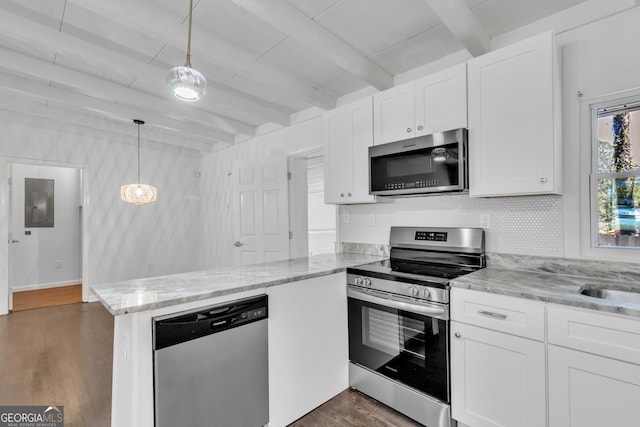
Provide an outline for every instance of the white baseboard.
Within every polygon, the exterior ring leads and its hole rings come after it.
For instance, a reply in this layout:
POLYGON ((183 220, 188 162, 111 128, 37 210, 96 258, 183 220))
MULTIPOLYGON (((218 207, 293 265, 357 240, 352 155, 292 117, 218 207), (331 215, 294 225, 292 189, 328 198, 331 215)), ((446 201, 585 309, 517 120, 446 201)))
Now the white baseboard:
POLYGON ((12 293, 35 290, 60 287, 81 284, 82 282, 81 278, 76 280, 67 281, 61 282, 53 282, 47 283, 26 285, 22 285, 11 288, 12 293))

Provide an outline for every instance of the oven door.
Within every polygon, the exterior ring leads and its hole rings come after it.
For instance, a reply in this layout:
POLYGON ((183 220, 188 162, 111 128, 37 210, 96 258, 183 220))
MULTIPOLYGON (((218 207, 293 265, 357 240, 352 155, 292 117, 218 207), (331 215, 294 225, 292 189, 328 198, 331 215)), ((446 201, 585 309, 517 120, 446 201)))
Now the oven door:
POLYGON ((413 299, 390 295, 375 291, 348 286, 349 357, 350 361, 437 399, 449 404, 449 398, 448 309, 446 305, 434 303, 417 303, 413 299))

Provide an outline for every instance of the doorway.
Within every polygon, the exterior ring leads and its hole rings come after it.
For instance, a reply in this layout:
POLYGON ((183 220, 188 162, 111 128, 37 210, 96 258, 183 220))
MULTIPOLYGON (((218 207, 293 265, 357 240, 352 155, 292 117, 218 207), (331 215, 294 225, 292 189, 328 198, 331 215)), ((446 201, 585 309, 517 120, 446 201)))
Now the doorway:
POLYGON ((324 156, 322 150, 315 150, 294 155, 289 159, 290 181, 289 190, 290 198, 291 238, 290 242, 292 258, 334 253, 338 252, 336 247, 337 241, 337 207, 324 202, 324 156))
POLYGON ((83 264, 82 249, 82 168, 22 163, 8 163, 9 184, 8 199, 9 234, 8 267, 8 309, 33 308, 82 301, 82 268, 83 264))

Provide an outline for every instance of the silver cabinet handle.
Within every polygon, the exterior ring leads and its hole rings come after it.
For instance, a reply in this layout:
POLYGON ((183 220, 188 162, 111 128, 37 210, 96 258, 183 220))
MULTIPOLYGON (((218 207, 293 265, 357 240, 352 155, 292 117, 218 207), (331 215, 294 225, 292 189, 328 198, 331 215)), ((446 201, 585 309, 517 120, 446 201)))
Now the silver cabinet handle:
POLYGON ((419 130, 423 130, 423 126, 421 125, 419 125, 417 129, 419 130))
POLYGON ((350 197, 352 196, 352 193, 347 193, 347 196, 350 197))
POLYGON ((411 128, 407 128, 406 132, 407 130, 407 133, 409 133, 413 130, 411 128))
POLYGON ((242 246, 242 243, 240 241, 237 241, 232 244, 236 247, 238 247, 242 246))
POLYGON ((344 197, 344 193, 342 193, 341 192, 340 197, 344 197))
POLYGON ((484 315, 500 319, 507 319, 507 315, 499 313, 492 312, 484 310, 478 310, 478 313, 484 315))
POLYGON ((15 243, 17 243, 20 241, 18 240, 13 240, 13 239, 9 242, 13 244, 15 243))
POLYGON ((539 182, 542 183, 546 183, 547 181, 548 180, 544 177, 540 177, 542 178, 539 178, 539 182))
POLYGON ((455 332, 457 333, 454 333, 454 336, 457 338, 461 338, 461 334, 459 332, 455 332))

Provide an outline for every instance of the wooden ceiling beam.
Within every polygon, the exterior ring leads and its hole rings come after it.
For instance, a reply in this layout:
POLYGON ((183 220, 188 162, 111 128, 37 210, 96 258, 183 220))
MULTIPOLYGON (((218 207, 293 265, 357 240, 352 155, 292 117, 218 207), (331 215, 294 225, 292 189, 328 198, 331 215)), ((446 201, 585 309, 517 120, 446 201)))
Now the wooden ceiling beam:
MULTIPOLYGON (((196 13, 192 33, 193 42, 191 49, 192 60, 196 69, 198 58, 219 64, 256 82, 278 88, 285 94, 301 99, 313 105, 326 109, 333 109, 337 103, 334 97, 315 88, 295 74, 267 63, 258 61, 254 56, 214 35, 201 29, 207 25, 198 24, 196 13)), ((148 3, 125 0, 68 0, 83 8, 117 22, 139 32, 144 32, 175 47, 184 49, 186 38, 185 26, 181 25, 182 16, 173 16, 148 3)))
MULTIPOLYGON (((73 56, 81 57, 96 64, 104 64, 106 68, 117 64, 126 69, 128 74, 133 78, 148 81, 160 88, 166 88, 165 77, 167 71, 146 63, 112 51, 105 47, 43 25, 7 11, 0 10, 0 34, 4 34, 21 41, 28 41, 52 50, 73 56)), ((210 84, 208 96, 197 104, 199 109, 204 108, 221 117, 232 117, 236 114, 242 114, 250 117, 258 123, 271 122, 286 126, 290 124, 290 115, 270 107, 247 96, 240 95, 215 84, 210 84)))
MULTIPOLYGON (((37 98, 28 98, 21 95, 16 96, 14 91, 0 87, 0 109, 15 116, 12 120, 27 125, 33 125, 66 133, 77 133, 85 129, 93 134, 102 133, 106 139, 113 134, 122 135, 135 138, 135 128, 130 120, 126 121, 114 120, 110 117, 105 117, 72 109, 53 108, 47 104, 51 102, 37 98)), ((164 144, 169 146, 189 149, 202 153, 211 153, 218 144, 210 142, 199 142, 172 134, 160 129, 154 128, 151 123, 147 123, 150 127, 146 128, 144 139, 154 144, 164 144)))
POLYGON ((428 5, 442 21, 444 24, 463 45, 471 55, 475 57, 487 53, 490 49, 490 38, 478 20, 466 4, 464 0, 425 0, 428 5))
POLYGON ((114 83, 55 64, 0 47, 0 57, 4 58, 0 65, 0 69, 4 69, 13 74, 17 72, 22 76, 28 75, 40 79, 49 80, 65 87, 73 88, 78 92, 103 100, 137 108, 143 111, 151 111, 166 117, 183 119, 202 124, 206 127, 233 135, 240 134, 254 136, 256 130, 252 126, 230 119, 221 117, 193 108, 189 105, 160 97, 114 83))
POLYGON ((362 53, 351 46, 300 11, 289 3, 283 0, 271 0, 267 2, 263 0, 230 0, 234 3, 278 30, 322 56, 353 76, 380 90, 384 90, 393 86, 393 76, 369 59, 362 53))
MULTIPOLYGON (((186 139, 205 140, 208 145, 218 142, 223 142, 231 146, 234 142, 234 136, 195 124, 186 123, 182 121, 171 119, 155 113, 102 100, 64 89, 10 75, 0 73, 0 87, 10 92, 27 94, 32 97, 56 101, 71 107, 80 107, 84 110, 116 118, 123 121, 130 121, 135 118, 144 120, 152 126, 174 134, 186 139)), ((194 145, 184 144, 179 144, 193 149, 194 145)), ((197 149, 201 151, 202 145, 197 143, 197 149)))

